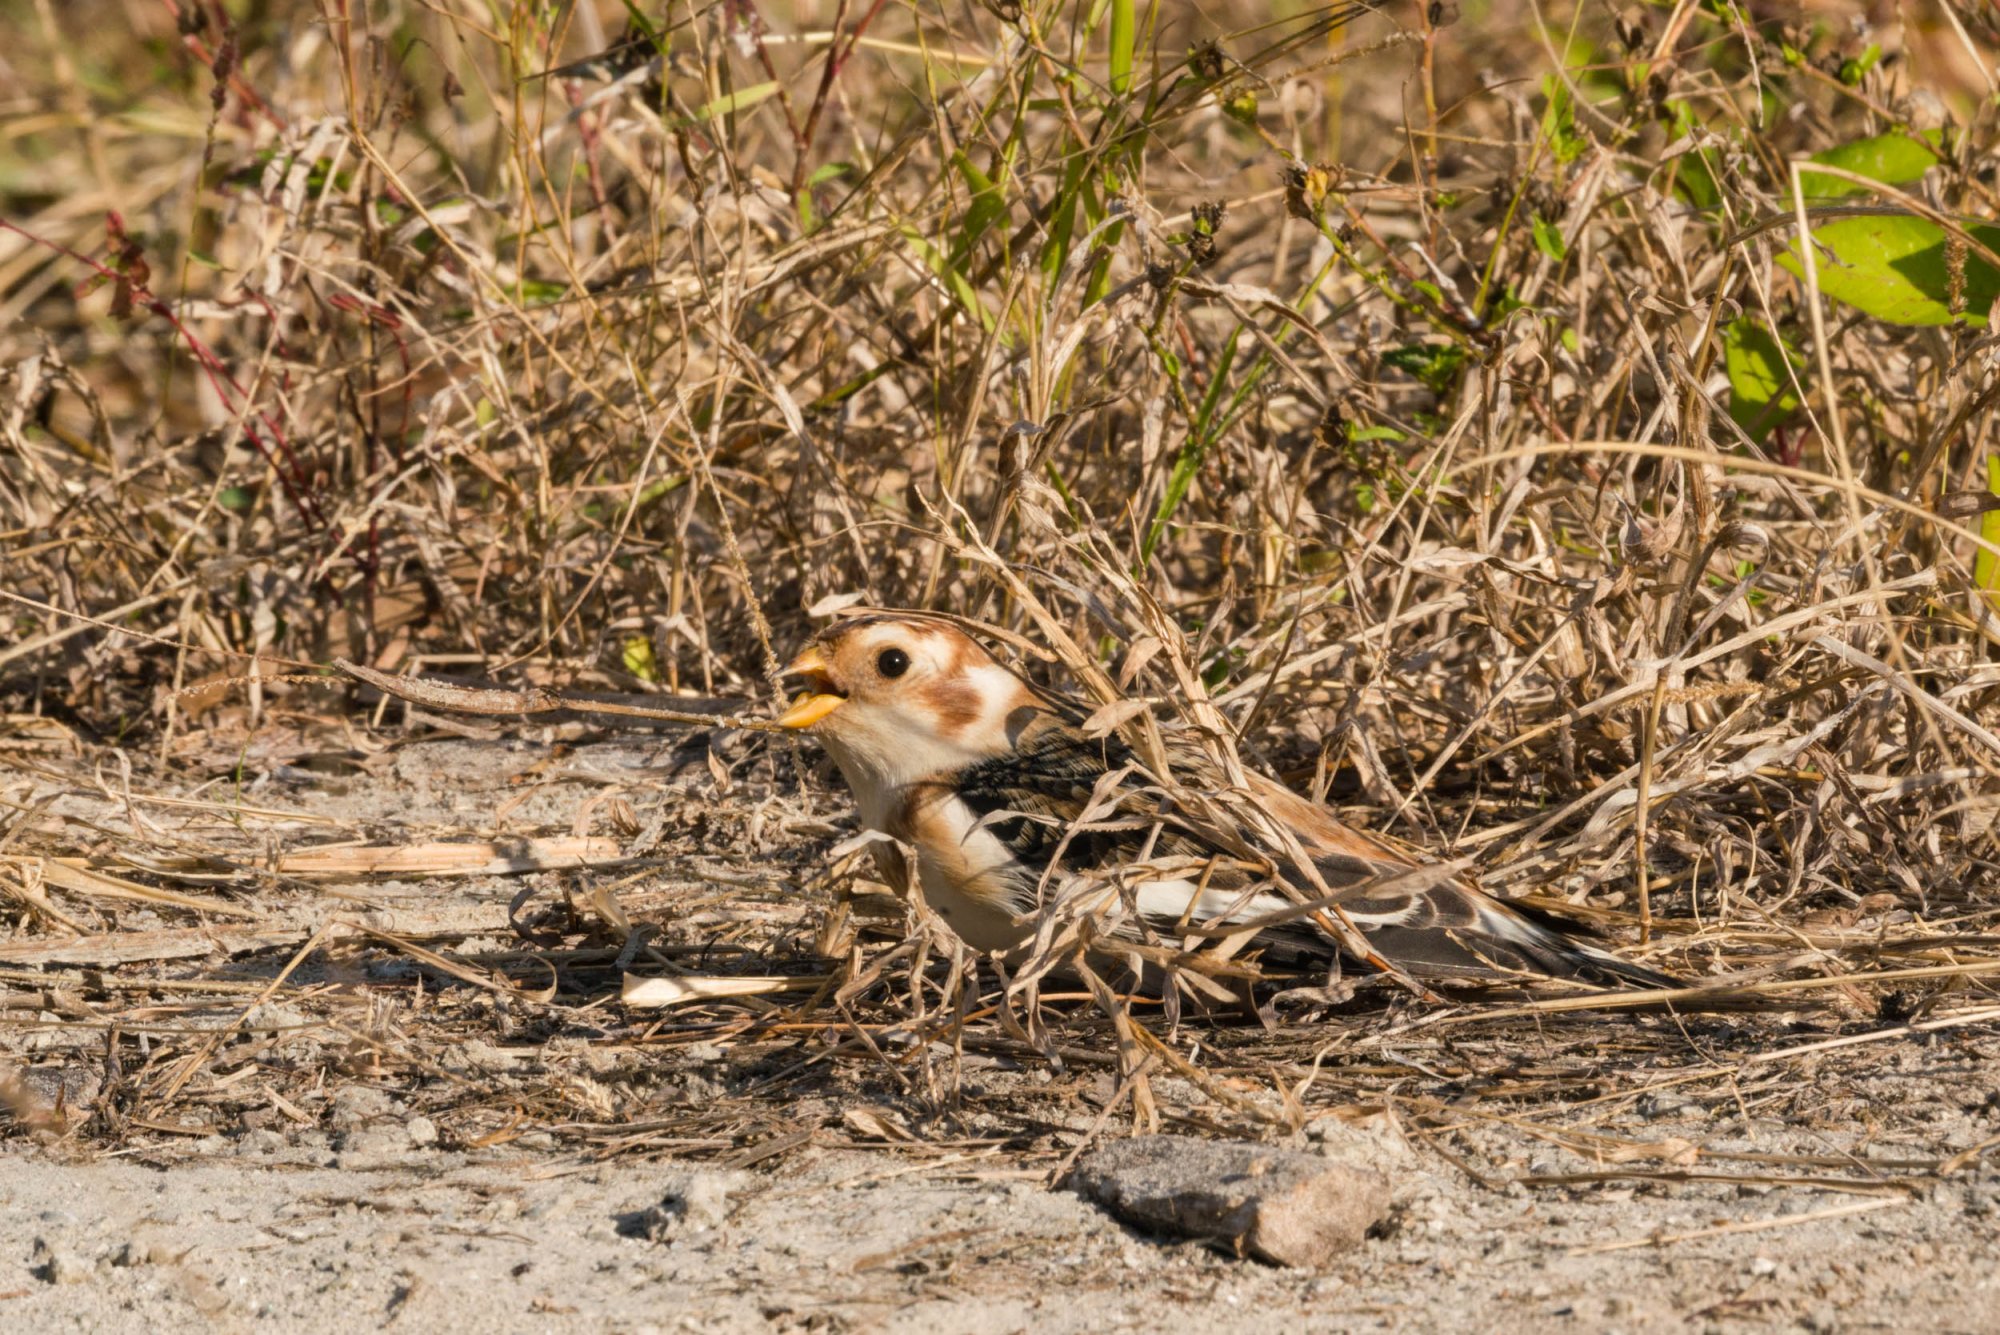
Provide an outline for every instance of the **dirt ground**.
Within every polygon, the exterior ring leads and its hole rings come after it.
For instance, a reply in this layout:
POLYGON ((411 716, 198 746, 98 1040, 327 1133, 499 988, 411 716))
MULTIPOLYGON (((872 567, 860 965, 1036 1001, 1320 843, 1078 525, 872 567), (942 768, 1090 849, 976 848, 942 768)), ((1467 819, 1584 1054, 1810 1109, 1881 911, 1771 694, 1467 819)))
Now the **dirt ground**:
POLYGON ((0 1331, 251 1328, 1698 1330, 2000 1330, 2000 473, 1993 4, 1165 4, 250 3, 65 0, 10 5, 0 61, 0 1331), (1491 891, 1573 911, 1660 967, 1756 993, 1757 1006, 1707 1010, 1548 994, 1429 997, 1348 976, 1239 987, 1236 942, 1181 962, 1187 1008, 1054 976, 1031 997, 912 908, 811 746, 754 731, 642 731, 423 713, 323 679, 335 654, 382 671, 492 671, 506 686, 752 697, 811 636, 860 607, 950 611, 1107 727, 1230 750, 1366 827, 1470 866, 1491 891), (1079 1155, 1140 1131, 1292 1148, 1383 1169, 1394 1203, 1372 1236, 1319 1271, 1271 1268, 1217 1239, 1143 1236, 1063 1187, 1079 1155))
POLYGON ((1187 1066, 1151 1079, 1162 1130, 1283 1143, 1388 1169, 1395 1210, 1373 1238, 1317 1274, 1265 1266, 1208 1243, 1137 1235, 1049 1181, 1082 1141, 1129 1132, 1108 1029, 1087 1005, 1053 1000, 1056 1064, 977 1014, 940 1040, 937 954, 914 991, 895 901, 846 893, 828 925, 848 823, 839 791, 808 774, 812 759, 739 737, 671 739, 475 735, 398 744, 302 724, 281 742, 206 735, 164 758, 80 753, 55 736, 9 754, 7 857, 18 880, 39 869, 44 912, 13 913, 0 949, 0 1057, 15 1070, 15 1119, 0 1136, 0 1315, 17 1329, 177 1329, 221 1325, 682 1329, 1099 1330, 1195 1321, 1203 1329, 2000 1329, 2000 1069, 1993 1007, 1966 993, 1840 998, 1816 1010, 1733 1016, 1444 1010, 1378 994, 1268 1033, 1251 1024, 1156 1026, 1187 1066), (708 1002, 649 1012, 619 1003, 615 968, 707 978, 826 973, 829 940, 860 987, 708 1002), (514 860, 503 875, 483 853, 462 874, 400 874, 380 857, 483 840, 514 860), (654 929, 637 948, 604 925, 617 915, 654 929), (567 840, 590 839, 588 867, 557 867, 567 840))

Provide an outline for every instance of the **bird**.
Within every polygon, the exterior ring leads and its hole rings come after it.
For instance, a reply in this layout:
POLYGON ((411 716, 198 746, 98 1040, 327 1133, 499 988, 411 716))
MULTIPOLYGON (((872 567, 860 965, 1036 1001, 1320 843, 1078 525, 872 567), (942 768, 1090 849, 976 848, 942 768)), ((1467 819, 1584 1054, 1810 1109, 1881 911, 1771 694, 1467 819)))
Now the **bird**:
POLYGON ((1558 980, 1600 989, 1681 987, 1681 980, 1583 939, 1576 924, 1490 895, 1385 839, 1350 827, 1273 779, 1245 770, 1243 796, 1282 830, 1226 829, 1202 805, 1173 799, 1114 730, 1098 736, 1082 706, 1017 674, 950 618, 903 612, 867 612, 836 622, 809 641, 785 671, 804 686, 776 723, 816 739, 830 755, 853 793, 861 823, 916 850, 917 885, 928 906, 972 949, 1018 960, 1033 945, 1043 909, 1063 886, 1098 886, 1097 904, 1122 908, 1114 935, 1186 942, 1234 938, 1246 959, 1357 965, 1428 983, 1558 980))

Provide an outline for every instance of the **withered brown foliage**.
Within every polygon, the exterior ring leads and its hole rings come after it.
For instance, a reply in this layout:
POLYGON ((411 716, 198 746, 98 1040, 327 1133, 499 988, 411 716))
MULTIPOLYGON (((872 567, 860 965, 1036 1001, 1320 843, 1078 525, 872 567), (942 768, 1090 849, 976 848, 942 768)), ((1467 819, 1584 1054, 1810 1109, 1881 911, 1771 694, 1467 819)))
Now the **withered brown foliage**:
MULTIPOLYGON (((1627 933, 1668 968, 1810 986, 1916 969, 1907 982, 1831 989, 1864 1012, 1893 984, 1922 1023, 1948 988, 1984 992, 1991 950, 2000 759, 1992 574, 1977 560, 1997 384, 1983 327, 1891 327, 1837 305, 1776 262, 1794 238, 1787 160, 1870 136, 1946 125, 1949 149, 1920 188, 1948 213, 1993 213, 1990 33, 1970 26, 1851 28, 1846 6, 1746 22, 1733 7, 1497 9, 1456 27, 1438 10, 1159 9, 1122 75, 1089 5, 823 6, 824 25, 788 27, 753 4, 670 4, 649 34, 616 4, 322 7, 309 22, 278 7, 100 2, 36 8, 18 30, 0 184, 0 712, 27 757, 124 747, 126 796, 256 755, 283 764, 373 725, 344 685, 190 686, 311 671, 343 656, 390 671, 431 664, 581 688, 770 701, 768 673, 825 615, 853 602, 962 611, 1054 648, 1053 682, 1087 694, 1154 697, 1161 717, 1481 876, 1627 933), (1782 334, 1795 377, 1770 415, 1747 411, 1728 374, 1744 318, 1782 334)), ((13 943, 112 926, 105 903, 27 863, 66 854, 115 870, 101 839, 39 819, 33 766, 0 789, 0 887, 13 943)), ((853 1004, 932 1006, 909 949, 861 962, 853 1004)), ((122 866, 148 888, 203 884, 185 849, 122 866)), ((1124 1074, 1170 1049, 1119 1012, 1124 1074)), ((214 1050, 191 1047, 147 1096, 164 1107, 214 1050)), ((994 1045, 1020 1052, 1012 1018, 964 1000, 994 1045)), ((617 902, 578 909, 568 939, 617 927, 617 902)), ((849 1010, 835 1051, 884 1057, 849 1010)), ((790 793, 797 766, 759 750, 760 782, 790 793)), ((200 908, 158 902, 171 923, 208 922, 200 908)))

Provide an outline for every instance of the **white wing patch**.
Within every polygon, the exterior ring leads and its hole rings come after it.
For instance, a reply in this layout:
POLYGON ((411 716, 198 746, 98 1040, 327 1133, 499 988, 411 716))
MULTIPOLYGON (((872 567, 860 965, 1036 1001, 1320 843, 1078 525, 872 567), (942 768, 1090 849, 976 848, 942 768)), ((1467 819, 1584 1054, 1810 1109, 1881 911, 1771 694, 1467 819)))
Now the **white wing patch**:
POLYGON ((1243 922, 1291 907, 1293 901, 1272 892, 1260 892, 1246 897, 1241 892, 1204 888, 1197 891, 1197 883, 1186 878, 1143 882, 1134 888, 1134 900, 1140 913, 1156 925, 1164 927, 1185 920, 1192 925, 1243 922))

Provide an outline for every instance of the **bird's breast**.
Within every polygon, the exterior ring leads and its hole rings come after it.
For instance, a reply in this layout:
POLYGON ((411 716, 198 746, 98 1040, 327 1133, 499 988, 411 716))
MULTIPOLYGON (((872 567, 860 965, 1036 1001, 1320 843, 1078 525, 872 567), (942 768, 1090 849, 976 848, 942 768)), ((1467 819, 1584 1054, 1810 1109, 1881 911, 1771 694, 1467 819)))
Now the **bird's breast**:
POLYGON ((976 813, 955 795, 945 791, 914 804, 905 819, 906 836, 919 853, 919 881, 927 903, 969 945, 980 951, 1008 950, 1025 942, 1032 928, 1015 920, 1029 905, 1022 902, 1024 886, 1033 886, 1037 871, 1020 865, 1004 842, 981 823, 976 813))

